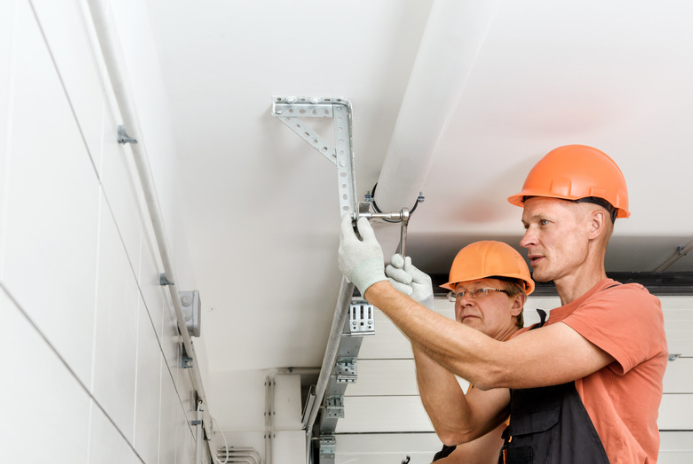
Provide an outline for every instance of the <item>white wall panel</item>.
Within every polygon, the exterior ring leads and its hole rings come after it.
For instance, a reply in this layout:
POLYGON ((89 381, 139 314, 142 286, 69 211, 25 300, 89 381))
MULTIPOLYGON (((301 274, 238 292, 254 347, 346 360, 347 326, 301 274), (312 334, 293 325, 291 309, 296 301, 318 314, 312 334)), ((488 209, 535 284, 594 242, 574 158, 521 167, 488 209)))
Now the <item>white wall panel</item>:
MULTIPOLYGON (((138 452, 146 463, 193 461, 195 442, 185 413, 194 409, 190 372, 181 375, 179 339, 172 310, 158 281, 157 253, 143 237, 148 227, 142 213, 142 193, 132 169, 129 149, 120 147, 115 140, 116 124, 102 82, 98 62, 91 47, 83 1, 14 0, 0 3, 0 293, 0 312, 11 336, 0 338, 3 352, 14 353, 6 368, 12 381, 0 397, 3 413, 14 417, 0 429, 0 462, 19 462, 29 453, 32 460, 70 462, 136 464, 138 452), (42 446, 34 446, 39 435, 42 446)), ((162 182, 172 186, 170 167, 156 173, 162 182)), ((165 111, 154 107, 148 109, 149 118, 165 117, 165 111)), ((161 129, 156 136, 172 144, 161 129)), ((150 87, 154 85, 151 76, 144 77, 150 87)), ((173 150, 159 150, 168 155, 173 150)))
POLYGON ((693 460, 693 432, 689 431, 679 431, 675 432, 668 431, 664 432, 660 432, 660 448, 658 464, 690 464, 693 460))
POLYGON ((102 133, 103 147, 103 155, 101 173, 101 183, 106 198, 113 215, 133 269, 139 271, 140 249, 140 243, 142 239, 142 216, 137 195, 139 190, 135 173, 132 169, 131 154, 130 150, 117 143, 116 132, 116 123, 108 109, 104 108, 102 133))
POLYGON ((217 418, 219 428, 226 432, 249 430, 253 431, 264 430, 265 424, 264 420, 265 404, 265 379, 269 372, 257 370, 250 371, 223 372, 210 372, 210 387, 207 392, 212 412, 217 418))
POLYGON ((66 360, 83 383, 89 384, 91 376, 95 287, 99 189, 94 170, 64 93, 61 83, 28 3, 22 1, 17 3, 17 21, 14 26, 13 88, 10 107, 11 137, 7 155, 9 159, 6 189, 5 233, 0 253, 0 278, 36 324, 66 360))
POLYGON ((275 375, 274 402, 274 424, 275 430, 302 430, 301 380, 299 375, 291 374, 293 375, 275 375))
POLYGON ((385 396, 418 395, 419 393, 416 381, 415 364, 413 359, 374 360, 370 359, 357 359, 357 382, 348 385, 345 394, 347 396, 385 396))
POLYGON ((164 358, 164 364, 168 370, 173 381, 173 387, 177 390, 179 372, 182 368, 182 341, 178 329, 173 306, 172 305, 168 289, 166 289, 164 294, 165 300, 163 311, 164 320, 163 321, 163 336, 161 340, 161 345, 164 358))
POLYGON ((176 402, 176 409, 175 432, 175 442, 176 464, 186 464, 191 461, 187 461, 187 451, 189 447, 190 432, 182 406, 180 402, 176 402))
MULTIPOLYGON (((172 234, 175 229, 176 217, 175 199, 173 189, 175 185, 175 173, 174 164, 169 161, 175 154, 176 148, 170 123, 170 114, 159 63, 159 58, 152 35, 147 6, 144 2, 136 0, 107 0, 111 14, 112 24, 118 33, 125 63, 125 70, 128 75, 142 133, 152 171, 168 234, 169 243, 175 243, 172 234)), ((175 262, 177 250, 173 250, 175 262)))
POLYGON ((158 464, 161 390, 161 375, 162 355, 152 323, 142 299, 140 297, 138 312, 139 323, 138 334, 137 365, 137 381, 135 405, 135 427, 134 446, 140 456, 146 464, 158 464))
POLYGON ((668 307, 664 309, 665 328, 669 353, 674 353, 686 356, 693 356, 693 307, 689 308, 681 308, 677 307, 671 308, 668 307))
POLYGON ((10 87, 11 65, 11 54, 12 25, 14 18, 14 0, 0 1, 0 262, 2 259, 2 247, 5 221, 3 214, 4 209, 5 186, 7 186, 7 181, 5 177, 6 169, 5 165, 7 160, 6 153, 7 153, 8 135, 10 87))
POLYGON ((35 12, 66 91, 86 145, 97 169, 100 165, 102 137, 102 117, 106 103, 101 82, 101 77, 94 56, 89 36, 83 18, 79 0, 69 0, 57 2, 52 0, 31 0, 35 12))
POLYGON ((90 399, 86 391, 53 350, 0 287, 0 317, 6 329, 0 339, 0 352, 4 353, 0 410, 4 419, 0 422, 0 462, 54 462, 57 455, 65 463, 87 463, 90 399))
POLYGON ((335 464, 394 464, 402 462, 409 455, 411 459, 410 464, 429 464, 435 454, 443 445, 434 433, 408 433, 404 434, 336 435, 336 448, 337 454, 335 464))
POLYGON ((377 307, 374 312, 375 328, 375 335, 371 336, 364 336, 359 353, 359 359, 412 359, 413 355, 409 341, 405 338, 401 332, 377 307))
POLYGON ((693 358, 678 358, 678 359, 668 362, 663 383, 665 393, 689 393, 693 394, 693 358))
POLYGON ((150 316, 159 341, 163 343, 164 338, 163 334, 164 326, 164 307, 166 300, 164 293, 168 291, 166 288, 160 285, 160 268, 156 265, 155 252, 147 235, 143 233, 140 243, 141 247, 140 256, 140 267, 138 279, 141 293, 150 316))
POLYGON ((89 464, 141 464, 129 444, 118 431, 110 420, 97 405, 93 404, 92 408, 91 431, 90 437, 89 464))
POLYGON ((278 431, 273 441, 272 455, 275 462, 285 464, 304 464, 306 461, 306 436, 304 431, 278 431))
POLYGON ((344 397, 345 417, 339 420, 337 427, 337 433, 356 432, 366 433, 371 432, 424 432, 433 431, 432 425, 418 396, 390 396, 386 397, 344 397))
POLYGON ((98 286, 97 297, 97 311, 95 329, 95 344, 93 393, 106 412, 113 420, 128 440, 133 441, 135 394, 135 369, 137 358, 137 323, 138 291, 135 279, 110 211, 106 207, 101 217, 101 230, 99 248, 98 286))
POLYGON ((664 394, 662 400, 659 410, 659 414, 658 425, 661 430, 685 430, 689 431, 693 430, 693 416, 690 411, 693 411, 693 394, 664 394))
POLYGON ((179 400, 176 393, 173 381, 170 375, 170 372, 162 361, 161 376, 160 420, 159 435, 159 463, 174 463, 176 452, 176 423, 177 413, 180 406, 179 400))

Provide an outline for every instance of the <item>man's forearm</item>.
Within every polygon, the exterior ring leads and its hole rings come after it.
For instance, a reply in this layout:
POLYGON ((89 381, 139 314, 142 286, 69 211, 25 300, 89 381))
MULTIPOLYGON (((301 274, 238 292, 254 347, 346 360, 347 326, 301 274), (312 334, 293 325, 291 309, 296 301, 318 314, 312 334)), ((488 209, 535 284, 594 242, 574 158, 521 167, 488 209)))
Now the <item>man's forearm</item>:
POLYGON ((457 380, 453 374, 430 358, 418 345, 412 344, 416 366, 417 382, 422 402, 435 429, 442 441, 448 445, 454 445, 459 444, 457 437, 464 433, 468 433, 472 425, 470 421, 470 408, 465 396, 457 380))
POLYGON ((364 295, 366 299, 388 316, 393 322, 410 340, 413 344, 417 344, 436 362, 451 372, 464 378, 479 386, 490 386, 486 377, 489 365, 495 362, 496 344, 500 343, 475 330, 453 321, 425 307, 394 289, 387 281, 377 283, 368 288, 364 295))

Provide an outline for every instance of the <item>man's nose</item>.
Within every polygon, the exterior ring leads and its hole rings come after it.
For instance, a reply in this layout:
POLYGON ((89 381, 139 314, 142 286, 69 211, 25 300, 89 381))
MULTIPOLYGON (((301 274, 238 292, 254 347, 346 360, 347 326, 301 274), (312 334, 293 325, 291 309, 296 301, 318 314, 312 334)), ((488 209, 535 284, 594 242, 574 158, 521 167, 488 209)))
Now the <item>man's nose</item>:
POLYGON ((520 242, 520 246, 524 248, 528 248, 528 247, 536 244, 536 240, 531 228, 527 228, 520 242))

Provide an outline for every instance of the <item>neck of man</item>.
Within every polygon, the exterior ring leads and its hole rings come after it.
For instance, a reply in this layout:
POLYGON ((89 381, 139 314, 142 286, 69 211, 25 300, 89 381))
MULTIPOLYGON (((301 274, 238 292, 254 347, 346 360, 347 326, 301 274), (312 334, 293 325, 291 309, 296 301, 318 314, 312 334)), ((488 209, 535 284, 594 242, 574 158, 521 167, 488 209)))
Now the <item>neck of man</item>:
POLYGON ((607 277, 605 271, 603 255, 600 258, 596 256, 592 259, 585 262, 574 272, 553 280, 562 305, 566 305, 579 298, 589 291, 598 283, 607 277))

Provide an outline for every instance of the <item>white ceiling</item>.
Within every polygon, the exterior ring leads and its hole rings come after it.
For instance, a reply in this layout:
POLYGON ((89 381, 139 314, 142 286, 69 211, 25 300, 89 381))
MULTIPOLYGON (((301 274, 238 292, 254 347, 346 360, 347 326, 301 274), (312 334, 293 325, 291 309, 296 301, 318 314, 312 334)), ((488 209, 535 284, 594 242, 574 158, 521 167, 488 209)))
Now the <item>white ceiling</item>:
MULTIPOLYGON (((175 131, 188 243, 203 304, 203 336, 211 372, 295 366, 320 366, 341 279, 336 260, 339 218, 335 167, 271 115, 272 95, 346 97, 354 107, 353 141, 359 197, 377 182, 406 91, 426 93, 427 89, 407 88, 416 59, 432 51, 419 48, 433 2, 418 0, 353 0, 348 2, 257 0, 147 0, 175 131)), ((421 189, 426 198, 410 221, 408 250, 417 264, 428 272, 444 274, 458 249, 476 239, 497 237, 517 247, 521 235, 520 210, 504 200, 520 189, 527 171, 543 154, 560 145, 579 143, 599 147, 617 161, 628 182, 632 217, 618 222, 607 259, 607 271, 653 271, 680 247, 693 240, 691 128, 693 124, 693 3, 684 0, 663 2, 654 0, 506 1, 466 2, 467 12, 485 24, 454 31, 478 45, 467 60, 460 96, 438 140, 430 145, 431 165, 421 189)), ((395 251, 390 237, 400 226, 380 227, 386 255, 395 251)), ((675 263, 668 271, 693 271, 693 253, 675 263)), ((408 118, 425 122, 436 108, 417 108, 408 118)), ((451 71, 443 66, 427 70, 433 81, 451 71)), ((327 132, 329 120, 310 122, 320 131, 327 132)), ((397 208, 411 206, 413 199, 405 198, 397 208)), ((460 24, 475 24, 468 16, 460 24)))

